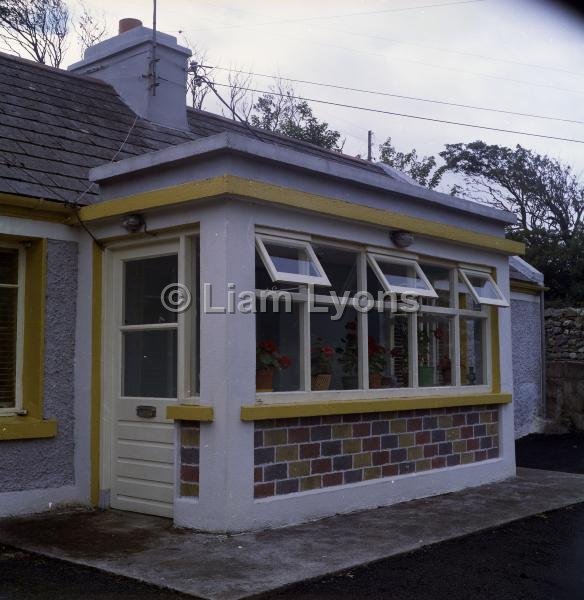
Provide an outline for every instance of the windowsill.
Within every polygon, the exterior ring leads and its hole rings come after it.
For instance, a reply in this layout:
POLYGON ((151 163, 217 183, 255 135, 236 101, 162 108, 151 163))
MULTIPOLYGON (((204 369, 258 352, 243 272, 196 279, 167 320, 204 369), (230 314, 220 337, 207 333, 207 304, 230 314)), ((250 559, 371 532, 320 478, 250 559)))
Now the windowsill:
POLYGON ((195 405, 187 404, 179 404, 177 405, 171 405, 166 408, 166 418, 168 419, 184 421, 191 421, 212 422, 214 419, 214 411, 212 406, 195 405))
POLYGON ((318 402, 363 401, 397 398, 395 399, 438 397, 468 396, 489 394, 492 389, 490 385, 475 385, 471 386, 448 386, 408 388, 391 388, 340 390, 276 392, 256 392, 256 404, 284 404, 318 402))
POLYGON ((314 395, 310 401, 303 400, 294 402, 269 404, 261 403, 241 407, 241 419, 245 421, 253 421, 277 418, 289 418, 362 413, 387 412, 402 410, 414 410, 440 408, 459 406, 493 405, 506 404, 512 402, 512 395, 504 393, 475 393, 463 395, 443 395, 358 399, 342 400, 321 400, 318 395, 314 395))
POLYGON ((57 433, 57 421, 53 419, 49 420, 42 420, 26 416, 0 416, 0 440, 36 439, 56 437, 57 433))

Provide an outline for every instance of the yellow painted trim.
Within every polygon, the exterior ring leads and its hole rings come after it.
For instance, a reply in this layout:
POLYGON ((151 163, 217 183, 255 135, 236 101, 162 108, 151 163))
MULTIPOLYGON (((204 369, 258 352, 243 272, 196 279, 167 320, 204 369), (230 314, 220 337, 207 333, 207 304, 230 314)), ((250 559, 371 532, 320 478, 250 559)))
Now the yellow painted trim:
POLYGON ((50 438, 57 436, 57 421, 53 419, 47 420, 36 419, 32 417, 13 416, 11 417, 0 417, 0 440, 34 439, 41 438, 50 438))
POLYGON ((510 282, 510 290, 513 292, 517 292, 538 295, 543 291, 547 291, 548 288, 532 283, 520 281, 512 280, 510 282))
POLYGON ((214 419, 214 412, 213 407, 200 405, 186 405, 172 405, 167 407, 166 412, 166 418, 169 419, 185 421, 193 421, 212 422, 214 419))
POLYGON ((313 194, 302 191, 230 175, 225 175, 217 177, 178 185, 111 200, 84 207, 80 211, 80 217, 84 222, 118 216, 128 213, 163 207, 228 195, 259 200, 336 217, 387 227, 393 229, 403 229, 423 235, 475 247, 486 248, 511 255, 524 254, 525 249, 524 244, 515 241, 479 233, 461 228, 378 208, 359 205, 345 200, 313 194))
POLYGON ((22 218, 55 222, 65 223, 73 213, 73 209, 61 203, 49 201, 44 199, 0 193, 0 216, 9 216, 22 218))
POLYGON ((91 421, 90 444, 90 462, 91 466, 90 483, 90 501, 93 506, 97 506, 99 502, 100 470, 100 428, 101 406, 101 380, 102 376, 101 367, 102 315, 102 273, 103 253, 95 241, 93 245, 92 268, 92 324, 91 328, 92 342, 91 377, 91 421))
POLYGON ((25 262, 25 297, 24 320, 23 367, 22 389, 23 407, 30 418, 40 420, 44 417, 42 409, 44 390, 44 340, 45 324, 46 270, 47 240, 39 239, 31 242, 26 249, 25 262))
POLYGON ((280 404, 261 404, 241 406, 241 420, 246 421, 253 421, 278 418, 286 418, 365 413, 390 412, 405 410, 430 409, 463 406, 492 405, 506 404, 512 401, 511 394, 471 394, 462 396, 392 398, 380 399, 321 402, 311 402, 280 404))
POLYGON ((491 326, 491 362, 492 384, 492 392, 496 394, 500 393, 501 389, 501 376, 500 353, 499 320, 499 314, 498 307, 494 306, 490 306, 491 312, 490 318, 491 326))

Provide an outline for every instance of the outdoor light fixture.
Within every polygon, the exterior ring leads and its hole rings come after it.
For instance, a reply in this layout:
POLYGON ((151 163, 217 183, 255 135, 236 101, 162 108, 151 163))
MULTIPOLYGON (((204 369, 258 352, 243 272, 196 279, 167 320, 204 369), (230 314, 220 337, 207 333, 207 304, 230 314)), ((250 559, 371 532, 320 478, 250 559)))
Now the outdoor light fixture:
POLYGON ((131 233, 135 233, 141 230, 145 225, 145 221, 142 215, 136 213, 134 214, 125 215, 122 219, 122 225, 127 231, 131 233))
POLYGON ((414 235, 410 232, 401 230, 397 230, 392 232, 390 236, 393 243, 399 248, 406 248, 410 246, 414 240, 414 235))

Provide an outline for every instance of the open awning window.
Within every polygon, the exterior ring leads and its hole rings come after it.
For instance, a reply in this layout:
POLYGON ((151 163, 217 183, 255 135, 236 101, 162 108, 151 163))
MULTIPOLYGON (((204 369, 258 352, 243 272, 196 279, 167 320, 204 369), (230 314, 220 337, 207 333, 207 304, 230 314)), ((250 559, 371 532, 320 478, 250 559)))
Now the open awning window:
POLYGON ((367 258, 372 269, 379 280, 383 288, 390 293, 408 293, 413 295, 434 298, 439 297, 420 266, 415 260, 376 254, 368 254, 367 258))
POLYGON ((327 286, 331 285, 329 280, 310 243, 305 241, 261 235, 256 235, 256 244, 259 255, 271 278, 275 282, 300 283, 312 285, 327 286))
POLYGON ((467 286, 471 294, 477 303, 486 305, 503 306, 508 307, 509 303, 496 283, 493 279, 490 274, 483 272, 460 268, 459 271, 462 280, 467 286))

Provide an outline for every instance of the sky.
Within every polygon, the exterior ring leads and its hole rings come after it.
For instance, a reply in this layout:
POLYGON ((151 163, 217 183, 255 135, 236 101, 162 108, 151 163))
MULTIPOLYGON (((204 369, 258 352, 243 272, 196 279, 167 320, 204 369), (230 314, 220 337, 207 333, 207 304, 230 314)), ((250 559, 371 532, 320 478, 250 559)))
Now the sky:
MULTIPOLYGON (((584 19, 557 3, 541 0, 297 0, 290 2, 267 0, 158 0, 158 30, 177 36, 180 42, 206 51, 206 64, 348 87, 494 109, 580 121, 576 123, 491 112, 297 83, 293 84, 296 93, 306 97, 388 111, 584 141, 584 19)), ((419 154, 437 154, 445 144, 477 140, 509 146, 521 145, 563 160, 584 176, 584 144, 492 131, 313 103, 313 112, 343 134, 345 153, 367 155, 367 130, 373 130, 376 145, 391 137, 395 146, 404 152, 416 147, 419 154)), ((119 18, 135 17, 152 26, 152 0, 85 0, 87 8, 105 16, 111 33, 115 35, 119 18)), ((253 86, 264 91, 273 80, 255 76, 253 86)), ((70 48, 66 65, 79 59, 79 49, 70 48)), ((216 71, 217 82, 226 82, 227 72, 216 71)), ((219 106, 210 101, 208 108, 218 113, 219 106)))

